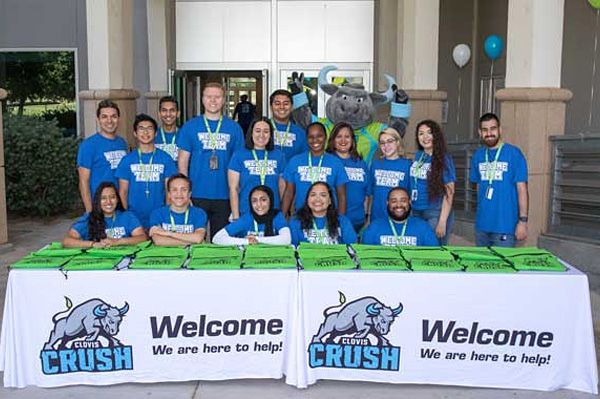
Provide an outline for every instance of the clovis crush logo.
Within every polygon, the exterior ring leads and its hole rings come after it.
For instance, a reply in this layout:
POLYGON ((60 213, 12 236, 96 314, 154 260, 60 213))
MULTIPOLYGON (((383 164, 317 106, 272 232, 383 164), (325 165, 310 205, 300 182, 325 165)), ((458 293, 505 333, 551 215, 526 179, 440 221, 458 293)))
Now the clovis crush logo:
POLYGON ((47 375, 63 374, 77 372, 101 372, 133 369, 132 347, 124 345, 116 338, 124 316, 129 310, 129 305, 125 302, 124 307, 118 308, 110 305, 98 298, 90 299, 74 307, 71 300, 65 296, 67 309, 57 313, 51 318, 54 325, 49 337, 40 354, 42 366, 42 372, 47 375))
POLYGON ((326 308, 323 313, 324 319, 308 348, 310 368, 326 367, 336 368, 398 371, 400 362, 400 347, 392 345, 386 337, 394 320, 402 311, 404 306, 400 303, 396 308, 386 306, 374 297, 363 297, 347 303, 344 294, 340 292, 339 304, 326 308))

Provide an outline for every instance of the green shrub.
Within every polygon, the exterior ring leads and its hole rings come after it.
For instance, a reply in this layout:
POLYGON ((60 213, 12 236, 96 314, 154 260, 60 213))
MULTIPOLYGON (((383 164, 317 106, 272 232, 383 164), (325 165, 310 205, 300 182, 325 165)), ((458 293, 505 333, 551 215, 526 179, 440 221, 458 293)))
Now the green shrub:
POLYGON ((4 122, 5 165, 7 192, 7 207, 9 211, 30 216, 47 216, 64 212, 70 209, 78 197, 78 180, 76 168, 76 160, 79 141, 76 137, 63 137, 56 121, 47 121, 39 117, 25 116, 5 115, 4 122))
POLYGON ((58 126, 64 136, 76 136, 76 111, 72 108, 65 105, 61 105, 60 107, 54 108, 49 109, 41 113, 41 117, 46 120, 49 121, 56 119, 58 123, 58 126))

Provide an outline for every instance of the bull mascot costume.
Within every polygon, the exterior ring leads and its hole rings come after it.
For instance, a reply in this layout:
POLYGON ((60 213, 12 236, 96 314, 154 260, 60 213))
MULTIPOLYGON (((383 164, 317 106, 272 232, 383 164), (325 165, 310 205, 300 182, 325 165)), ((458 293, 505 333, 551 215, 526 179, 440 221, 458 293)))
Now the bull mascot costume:
POLYGON ((305 129, 309 124, 318 120, 325 125, 328 137, 335 124, 345 122, 353 127, 358 147, 358 152, 369 166, 378 147, 378 139, 380 132, 389 126, 398 131, 403 138, 405 134, 411 110, 408 97, 404 90, 398 88, 393 77, 385 75, 388 82, 388 90, 384 93, 370 93, 366 91, 363 85, 347 83, 340 85, 326 83, 326 76, 328 72, 338 69, 334 66, 326 66, 319 73, 318 82, 320 89, 331 96, 326 103, 326 118, 316 118, 312 113, 308 104, 308 98, 304 90, 304 74, 292 73, 293 115, 296 123, 305 129), (391 101, 391 110, 388 125, 374 121, 375 108, 391 101))

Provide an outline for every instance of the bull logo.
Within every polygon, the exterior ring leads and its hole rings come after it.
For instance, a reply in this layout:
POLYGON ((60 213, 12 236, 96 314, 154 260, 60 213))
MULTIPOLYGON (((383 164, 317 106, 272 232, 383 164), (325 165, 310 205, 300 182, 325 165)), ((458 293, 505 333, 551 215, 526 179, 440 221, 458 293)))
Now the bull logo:
POLYGON ((52 317, 53 327, 48 340, 45 344, 41 353, 43 374, 59 374, 80 371, 107 371, 127 369, 132 369, 132 361, 131 346, 125 346, 116 337, 124 317, 130 309, 126 301, 121 309, 111 305, 98 298, 90 299, 74 307, 71 300, 65 296, 67 309, 57 313, 52 317))
POLYGON ((309 363, 311 367, 361 368, 399 371, 400 347, 392 346, 389 340, 385 337, 390 331, 392 324, 404 308, 401 302, 394 308, 384 304, 373 296, 362 297, 347 303, 344 294, 340 292, 339 304, 326 308, 323 314, 325 318, 309 346, 309 363), (376 344, 372 343, 370 337, 374 337, 376 344))

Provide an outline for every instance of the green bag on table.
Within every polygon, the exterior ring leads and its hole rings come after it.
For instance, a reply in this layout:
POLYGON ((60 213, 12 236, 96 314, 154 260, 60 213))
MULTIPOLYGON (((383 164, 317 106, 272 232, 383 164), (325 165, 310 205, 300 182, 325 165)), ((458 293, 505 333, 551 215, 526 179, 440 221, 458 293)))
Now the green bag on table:
POLYGON ((453 255, 449 252, 442 249, 437 249, 430 247, 401 247, 402 256, 409 262, 413 271, 462 271, 463 269, 461 265, 455 261, 453 255))
POLYGON ((343 270, 356 269, 356 265, 352 259, 347 254, 343 255, 330 255, 329 253, 314 257, 301 257, 300 259, 302 266, 305 270, 343 270))
POLYGON ((359 258, 359 268, 365 270, 387 270, 406 271, 410 270, 406 261, 398 256, 394 258, 386 257, 381 258, 375 257, 359 258))
POLYGON ((150 247, 140 251, 136 254, 136 258, 155 257, 182 257, 187 258, 188 254, 188 250, 184 248, 180 247, 171 247, 155 246, 150 247))
POLYGON ((83 249, 79 248, 63 248, 61 242, 53 242, 41 250, 31 253, 35 256, 50 257, 66 257, 79 255, 83 253, 83 249))
POLYGON ((301 242, 298 247, 297 250, 299 254, 305 251, 311 252, 312 251, 321 252, 321 253, 325 251, 329 253, 330 251, 333 252, 337 251, 338 252, 347 252, 347 244, 318 244, 306 242, 301 242))
POLYGON ((484 260, 470 259, 461 259, 460 264, 464 266, 466 272, 473 272, 496 273, 513 273, 517 271, 508 263, 502 259, 488 259, 484 260))
POLYGON ((157 269, 161 270, 170 269, 177 269, 182 267, 185 262, 187 258, 186 256, 152 256, 150 257, 146 257, 136 258, 129 266, 130 269, 157 269))
POLYGON ((11 268, 20 269, 57 269, 69 261, 73 257, 63 257, 51 256, 47 257, 41 256, 28 255, 15 263, 10 265, 11 268))
POLYGON ((233 245, 229 245, 225 246, 213 244, 196 244, 198 245, 193 245, 190 249, 192 259, 201 257, 205 258, 214 257, 234 257, 238 256, 241 257, 242 253, 237 246, 233 245))
POLYGON ((82 254, 71 259, 68 263, 63 266, 63 270, 68 271, 102 270, 106 270, 113 269, 122 261, 122 258, 116 257, 105 257, 103 258, 95 256, 91 256, 86 254, 82 254))
POLYGON ((221 257, 197 257, 191 259, 187 266, 188 269, 222 270, 237 270, 241 268, 242 259, 241 252, 240 255, 235 257, 229 257, 225 256, 221 257))
POLYGON ((126 245, 122 246, 116 246, 105 248, 91 248, 86 250, 86 254, 93 256, 104 257, 118 257, 133 256, 136 252, 140 251, 140 248, 134 245, 126 245))
POLYGON ((140 249, 144 249, 147 248, 152 245, 152 240, 147 240, 142 242, 141 242, 135 245, 140 249))
POLYGON ((504 257, 507 261, 511 263, 515 269, 523 271, 551 271, 562 272, 568 270, 553 254, 546 250, 533 247, 516 248, 490 247, 493 251, 504 257))
POLYGON ((276 245, 259 244, 255 245, 249 245, 245 247, 244 268, 253 269, 292 269, 297 268, 294 248, 290 245, 276 245))

